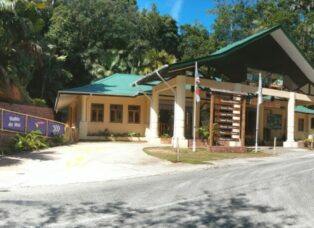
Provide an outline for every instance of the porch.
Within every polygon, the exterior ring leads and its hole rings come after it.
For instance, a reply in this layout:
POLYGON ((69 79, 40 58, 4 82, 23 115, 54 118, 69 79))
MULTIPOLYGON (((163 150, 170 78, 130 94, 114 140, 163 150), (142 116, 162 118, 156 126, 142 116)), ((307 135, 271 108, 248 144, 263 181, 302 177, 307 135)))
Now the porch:
MULTIPOLYGON (((186 117, 187 107, 186 102, 194 99, 190 88, 194 85, 195 66, 197 61, 201 77, 201 86, 203 90, 201 95, 202 101, 192 108, 196 110, 196 129, 200 128, 200 107, 203 101, 209 103, 209 122, 206 126, 209 130, 209 141, 210 147, 214 144, 232 146, 245 146, 245 140, 250 141, 250 137, 245 137, 245 131, 255 128, 254 124, 247 121, 246 116, 250 109, 256 112, 256 101, 257 85, 256 76, 262 73, 263 83, 262 95, 281 100, 286 103, 282 108, 286 115, 281 120, 281 134, 285 147, 296 147, 295 135, 295 106, 300 105, 314 105, 314 71, 312 66, 287 35, 281 27, 275 27, 260 32, 225 47, 207 56, 189 61, 168 65, 158 69, 133 83, 133 86, 153 85, 150 101, 149 141, 157 140, 160 135, 159 128, 164 129, 163 125, 159 126, 159 107, 160 97, 167 95, 173 97, 173 145, 187 146, 186 126, 188 121, 186 117)), ((272 135, 260 124, 258 129, 259 141, 262 142, 266 136, 272 135)), ((261 107, 260 116, 266 124, 263 115, 268 107, 261 107)), ((248 132, 251 137, 255 137, 255 133, 248 132)), ((252 120, 252 111, 248 117, 252 120)))

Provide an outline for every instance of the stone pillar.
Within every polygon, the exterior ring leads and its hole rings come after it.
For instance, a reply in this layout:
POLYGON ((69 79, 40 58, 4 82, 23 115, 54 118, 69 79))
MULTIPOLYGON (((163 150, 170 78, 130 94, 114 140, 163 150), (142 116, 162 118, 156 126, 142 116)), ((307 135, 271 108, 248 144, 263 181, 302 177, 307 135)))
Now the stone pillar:
POLYGON ((294 139, 294 133, 295 127, 294 129, 295 119, 295 92, 290 92, 288 104, 287 111, 287 139, 284 143, 283 146, 286 147, 296 147, 298 146, 294 139))
POLYGON ((159 94, 153 88, 152 96, 150 104, 150 115, 149 140, 151 142, 157 142, 155 141, 159 138, 158 131, 158 123, 159 105, 159 94))
POLYGON ((186 140, 184 135, 185 131, 185 102, 186 98, 185 87, 185 77, 179 75, 176 79, 176 94, 175 98, 174 117, 174 133, 173 144, 175 148, 179 143, 180 148, 181 147, 187 147, 188 145, 188 141, 186 140))
POLYGON ((81 99, 81 118, 79 124, 79 139, 86 139, 88 132, 87 112, 87 107, 86 96, 82 96, 81 99))

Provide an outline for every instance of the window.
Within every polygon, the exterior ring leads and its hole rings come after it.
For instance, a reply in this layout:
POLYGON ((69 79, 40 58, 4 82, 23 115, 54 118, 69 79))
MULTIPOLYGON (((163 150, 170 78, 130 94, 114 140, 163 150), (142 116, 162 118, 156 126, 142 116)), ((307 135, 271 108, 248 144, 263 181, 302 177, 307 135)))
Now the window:
POLYGON ((298 119, 298 131, 304 131, 304 119, 298 119))
POLYGON ((102 104, 91 104, 91 121, 94 122, 103 122, 104 118, 104 105, 102 104))
POLYGON ((128 108, 128 122, 131 123, 140 123, 140 106, 133 105, 129 105, 128 108))
POLYGON ((123 110, 123 105, 110 105, 110 121, 116 123, 122 123, 123 115, 122 116, 123 110))
POLYGON ((314 118, 311 118, 311 129, 314 129, 314 118))

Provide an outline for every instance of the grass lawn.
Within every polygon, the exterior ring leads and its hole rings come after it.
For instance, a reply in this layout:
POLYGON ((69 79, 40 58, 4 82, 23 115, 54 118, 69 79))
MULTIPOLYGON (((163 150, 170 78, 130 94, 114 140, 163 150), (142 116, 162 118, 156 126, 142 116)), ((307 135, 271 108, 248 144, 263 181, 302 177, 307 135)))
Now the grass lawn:
MULTIPOLYGON (((179 162, 185 163, 196 164, 207 164, 211 161, 226 159, 243 158, 266 157, 271 155, 266 153, 260 152, 256 153, 251 151, 245 153, 219 152, 209 152, 205 149, 197 149, 195 153, 190 149, 180 149, 179 162)), ((177 158, 176 149, 169 147, 150 147, 144 148, 144 152, 145 152, 149 155, 162 159, 167 160, 173 162, 177 162, 177 158)))

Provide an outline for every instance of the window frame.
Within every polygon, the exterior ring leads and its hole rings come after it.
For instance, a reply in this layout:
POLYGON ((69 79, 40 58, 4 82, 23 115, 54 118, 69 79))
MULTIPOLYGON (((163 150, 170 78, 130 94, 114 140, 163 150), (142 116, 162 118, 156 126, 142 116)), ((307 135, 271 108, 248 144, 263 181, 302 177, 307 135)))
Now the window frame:
POLYGON ((141 106, 139 105, 128 105, 128 123, 131 124, 140 124, 141 122, 141 106), (137 110, 130 110, 130 107, 135 107, 139 109, 137 110), (138 123, 136 120, 136 113, 138 113, 138 123), (130 114, 132 114, 132 121, 130 121, 130 114))
POLYGON ((103 103, 91 103, 90 116, 90 122, 104 122, 104 118, 105 106, 103 103), (93 112, 96 111, 96 117, 95 115, 96 119, 94 121, 93 116, 93 112), (98 108, 94 109, 93 106, 98 106, 102 106, 102 109, 98 108), (99 116, 103 116, 101 117, 102 119, 100 120, 99 116))
POLYGON ((123 105, 121 104, 110 104, 110 123, 123 123, 123 105), (114 111, 114 115, 116 119, 118 115, 117 116, 118 111, 121 111, 121 120, 119 121, 115 121, 117 120, 113 121, 112 119, 113 115, 112 115, 114 111), (121 110, 118 108, 113 109, 114 105, 115 106, 121 107, 121 110))

